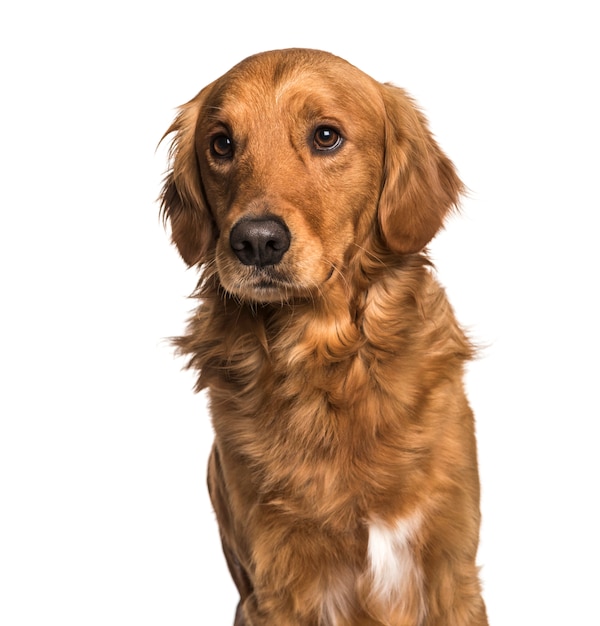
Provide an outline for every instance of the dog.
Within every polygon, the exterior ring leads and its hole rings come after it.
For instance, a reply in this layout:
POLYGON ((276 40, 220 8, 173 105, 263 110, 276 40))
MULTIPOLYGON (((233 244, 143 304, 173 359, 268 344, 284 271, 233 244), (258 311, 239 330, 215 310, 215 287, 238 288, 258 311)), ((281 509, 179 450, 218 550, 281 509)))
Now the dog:
POLYGON ((425 250, 465 191, 453 165, 432 137, 425 117, 403 89, 376 81, 341 58, 316 50, 291 49, 260 53, 243 60, 182 107, 164 137, 172 135, 168 168, 161 194, 161 212, 184 262, 199 269, 198 305, 184 336, 174 339, 178 351, 198 373, 196 390, 207 389, 215 439, 209 462, 208 483, 227 563, 240 595, 234 626, 484 626, 487 622, 476 560, 480 528, 479 487, 474 419, 463 388, 463 369, 476 351, 458 323, 425 250))

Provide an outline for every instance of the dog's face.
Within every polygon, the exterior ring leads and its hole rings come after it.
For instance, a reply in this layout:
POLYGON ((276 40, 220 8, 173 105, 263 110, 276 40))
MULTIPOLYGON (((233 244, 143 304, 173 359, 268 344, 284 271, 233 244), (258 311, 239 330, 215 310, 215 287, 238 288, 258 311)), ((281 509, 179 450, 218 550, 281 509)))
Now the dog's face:
POLYGON ((340 58, 319 51, 289 50, 259 54, 243 61, 185 105, 169 131, 177 131, 172 147, 173 167, 163 189, 163 210, 171 220, 173 239, 188 264, 215 263, 221 285, 241 300, 265 302, 311 297, 323 292, 329 281, 343 280, 343 268, 352 254, 375 235, 389 248, 401 254, 419 251, 440 227, 445 213, 456 202, 461 186, 449 161, 434 143, 420 114, 401 90, 378 83, 340 58))
POLYGON ((220 279, 225 289, 239 296, 263 301, 310 294, 329 280, 341 266, 350 247, 365 236, 365 229, 374 213, 381 186, 384 130, 381 99, 373 84, 355 69, 338 61, 312 65, 286 62, 286 57, 255 57, 221 79, 207 91, 196 133, 196 148, 207 201, 217 226, 216 261, 220 279))

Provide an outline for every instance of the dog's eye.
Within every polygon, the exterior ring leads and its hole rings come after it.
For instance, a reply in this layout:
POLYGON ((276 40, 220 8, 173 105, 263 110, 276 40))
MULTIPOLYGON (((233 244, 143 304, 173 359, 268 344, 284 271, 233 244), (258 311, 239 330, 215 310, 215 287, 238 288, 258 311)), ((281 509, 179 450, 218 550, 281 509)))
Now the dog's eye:
POLYGON ((330 127, 323 126, 316 129, 313 140, 313 145, 316 150, 321 151, 331 151, 337 149, 342 143, 342 138, 338 131, 330 127))
POLYGON ((234 149, 233 142, 229 136, 225 134, 220 134, 212 138, 210 146, 211 152, 215 157, 224 159, 232 157, 234 149))

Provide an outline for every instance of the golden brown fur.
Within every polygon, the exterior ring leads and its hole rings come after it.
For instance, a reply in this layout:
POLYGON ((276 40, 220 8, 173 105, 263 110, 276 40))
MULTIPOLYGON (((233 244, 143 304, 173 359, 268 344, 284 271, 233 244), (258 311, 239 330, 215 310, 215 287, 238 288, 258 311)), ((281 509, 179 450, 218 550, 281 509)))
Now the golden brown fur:
MULTIPOLYGON (((422 115, 402 89, 378 83, 338 57, 318 51, 284 49, 247 58, 184 105, 167 134, 174 133, 171 166, 162 194, 162 213, 170 221, 173 240, 185 261, 202 269, 197 295, 201 302, 177 348, 199 372, 197 389, 208 388, 216 438, 209 466, 209 489, 218 518, 224 552, 241 597, 235 623, 239 626, 484 626, 487 622, 475 563, 479 529, 479 490, 473 420, 462 386, 463 365, 473 353, 422 251, 458 201, 462 188, 453 166, 434 141, 422 115), (272 262, 251 261, 234 250, 234 238, 248 221, 275 233, 276 247, 289 247, 272 262)), ((238 247, 271 254, 263 234, 256 248, 246 237, 238 247)))

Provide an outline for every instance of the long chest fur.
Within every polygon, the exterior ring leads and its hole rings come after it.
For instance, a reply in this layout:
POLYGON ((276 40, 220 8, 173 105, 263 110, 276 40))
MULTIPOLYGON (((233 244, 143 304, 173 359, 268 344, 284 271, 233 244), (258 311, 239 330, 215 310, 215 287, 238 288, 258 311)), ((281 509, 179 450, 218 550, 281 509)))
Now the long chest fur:
POLYGON ((246 480, 252 484, 258 497, 279 501, 295 515, 318 515, 323 523, 343 524, 373 511, 373 501, 385 509, 387 500, 397 502, 399 494, 413 495, 426 472, 429 448, 437 424, 427 424, 427 405, 440 381, 461 376, 462 362, 471 352, 440 287, 425 268, 418 268, 408 272, 399 271, 366 290, 358 314, 341 291, 322 303, 304 303, 286 307, 247 307, 222 298, 222 293, 206 298, 190 325, 188 335, 179 341, 180 350, 191 355, 190 365, 200 370, 198 388, 208 387, 216 439, 247 468, 246 480))

